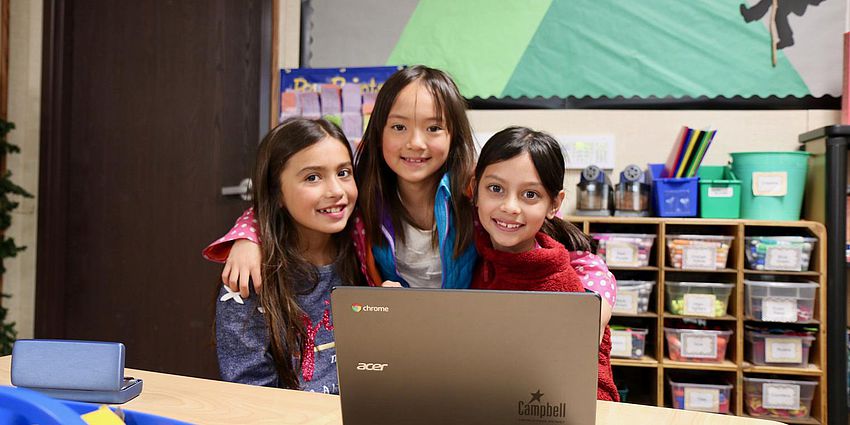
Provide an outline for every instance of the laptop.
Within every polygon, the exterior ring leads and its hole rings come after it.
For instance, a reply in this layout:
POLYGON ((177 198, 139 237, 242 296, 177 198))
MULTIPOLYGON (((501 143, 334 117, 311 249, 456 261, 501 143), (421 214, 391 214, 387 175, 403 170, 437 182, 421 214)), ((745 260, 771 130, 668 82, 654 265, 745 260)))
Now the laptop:
POLYGON ((592 293, 570 293, 354 287, 336 287, 331 295, 343 422, 347 425, 418 424, 571 424, 595 424, 600 297, 592 293))

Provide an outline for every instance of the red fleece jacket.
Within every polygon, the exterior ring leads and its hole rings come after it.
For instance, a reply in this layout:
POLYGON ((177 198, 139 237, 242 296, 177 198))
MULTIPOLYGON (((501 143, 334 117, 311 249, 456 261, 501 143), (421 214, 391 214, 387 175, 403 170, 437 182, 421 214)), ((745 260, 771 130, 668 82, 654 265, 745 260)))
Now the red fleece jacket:
MULTIPOLYGON (((567 292, 584 292, 584 288, 576 272, 570 264, 570 256, 565 247, 544 233, 539 233, 535 236, 540 247, 527 252, 516 254, 498 251, 493 248, 488 234, 480 228, 476 235, 476 246, 481 258, 473 277, 472 288, 477 289, 567 292)), ((614 383, 610 361, 610 352, 611 348, 610 329, 606 326, 598 355, 598 380, 597 399, 602 400, 619 401, 619 394, 614 383)))

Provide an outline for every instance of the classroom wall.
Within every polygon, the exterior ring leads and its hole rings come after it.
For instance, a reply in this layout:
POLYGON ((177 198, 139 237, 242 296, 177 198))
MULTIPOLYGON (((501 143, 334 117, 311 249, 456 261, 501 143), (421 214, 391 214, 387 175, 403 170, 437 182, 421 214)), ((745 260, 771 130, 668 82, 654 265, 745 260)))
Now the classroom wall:
MULTIPOLYGON (((9 109, 8 118, 17 127, 9 134, 9 142, 20 146, 21 152, 8 157, 8 168, 13 174, 13 181, 35 196, 38 191, 38 175, 42 48, 42 29, 43 1, 11 0, 10 7, 9 109)), ((7 233, 18 245, 28 247, 14 258, 5 261, 6 273, 3 277, 3 291, 13 297, 2 301, 9 309, 9 320, 17 323, 18 338, 33 338, 34 321, 37 217, 37 199, 22 199, 20 205, 12 214, 12 224, 7 233)))
MULTIPOLYGON (((519 111, 470 111, 469 116, 475 131, 489 134, 509 125, 524 125, 556 134, 613 134, 616 139, 616 172, 631 162, 643 166, 648 162, 663 161, 681 125, 701 126, 712 125, 720 129, 705 163, 718 164, 727 162, 729 151, 796 149, 798 133, 839 122, 839 111, 620 111, 598 110, 523 110, 519 111)), ((9 119, 17 124, 17 129, 11 133, 10 141, 20 146, 23 153, 10 157, 9 167, 17 182, 35 195, 38 185, 38 159, 41 80, 42 1, 11 0, 10 69, 9 119)), ((13 223, 7 234, 28 249, 6 263, 7 272, 4 278, 4 291, 14 296, 2 302, 10 309, 9 320, 16 321, 20 338, 33 337, 35 290, 36 216, 38 200, 24 200, 13 216, 13 223)), ((295 0, 284 0, 279 10, 281 42, 278 46, 278 61, 281 66, 297 65, 299 22, 294 16, 298 16, 299 2, 295 0)), ((565 208, 569 213, 574 207, 574 192, 578 172, 570 172, 564 182, 568 192, 565 208)))
MULTIPOLYGON (((730 159, 729 152, 772 150, 796 150, 798 146, 797 136, 806 131, 839 122, 839 111, 828 110, 748 111, 664 111, 580 110, 506 110, 502 111, 469 111, 469 118, 475 132, 492 133, 510 125, 521 125, 549 132, 554 135, 576 135, 613 134, 615 138, 615 168, 611 178, 615 185, 619 179, 619 172, 629 164, 636 164, 645 169, 647 163, 664 162, 682 125, 700 128, 711 125, 719 130, 704 160, 704 164, 726 164, 730 159)), ((580 171, 569 170, 565 179, 566 198, 561 211, 568 214, 575 210, 575 187, 579 180, 580 171)))

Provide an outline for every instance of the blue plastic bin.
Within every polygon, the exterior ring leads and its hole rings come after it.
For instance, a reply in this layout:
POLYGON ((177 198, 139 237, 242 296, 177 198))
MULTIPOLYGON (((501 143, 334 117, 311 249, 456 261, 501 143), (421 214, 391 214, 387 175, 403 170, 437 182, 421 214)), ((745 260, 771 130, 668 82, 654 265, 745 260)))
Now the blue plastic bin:
POLYGON ((647 179, 652 186, 652 197, 653 215, 660 217, 696 217, 698 213, 699 183, 699 177, 683 178, 660 178, 664 168, 664 164, 648 164, 647 179))
MULTIPOLYGON (((28 389, 6 386, 0 386, 0 424, 21 425, 27 425, 36 423, 40 425, 86 425, 80 416, 98 409, 100 405, 54 399, 28 389)), ((124 410, 126 425, 189 425, 189 423, 154 415, 124 410)))

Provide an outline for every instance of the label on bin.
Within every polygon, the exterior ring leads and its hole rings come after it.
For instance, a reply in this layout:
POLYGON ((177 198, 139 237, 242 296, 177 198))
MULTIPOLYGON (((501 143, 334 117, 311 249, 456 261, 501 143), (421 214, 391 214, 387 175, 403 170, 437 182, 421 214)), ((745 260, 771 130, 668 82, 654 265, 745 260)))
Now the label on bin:
POLYGON ((729 198, 734 196, 734 190, 731 186, 729 187, 709 187, 707 193, 709 198, 729 198))
POLYGON ((715 316, 715 308, 716 296, 711 294, 685 294, 683 297, 684 304, 683 315, 711 316, 715 316))
POLYGON ((763 299, 762 304, 762 316, 760 320, 778 322, 796 322, 798 317, 797 310, 797 301, 795 298, 779 297, 771 297, 763 299))
POLYGON ((613 310, 614 313, 637 314, 639 299, 639 295, 637 290, 620 290, 617 296, 613 310))
POLYGON ((754 196, 770 196, 779 197, 787 195, 787 172, 752 172, 752 192, 754 196))
POLYGON ((605 246, 605 259, 608 266, 635 267, 640 265, 638 253, 638 247, 632 243, 612 240, 608 240, 605 246))
POLYGON ((802 271, 802 248, 801 244, 796 246, 770 246, 766 248, 765 269, 768 270, 802 271))
POLYGON ((717 358, 717 334, 688 333, 681 333, 681 356, 688 358, 717 358))
POLYGON ((717 269, 717 252, 720 244, 711 244, 715 246, 685 246, 682 250, 682 269, 692 269, 715 270, 717 269))
POLYGON ((716 389, 697 388, 685 387, 684 390, 684 409, 715 413, 719 413, 719 408, 720 390, 716 389))
POLYGON ((632 337, 630 331, 611 330, 611 350, 610 355, 613 357, 619 357, 632 358, 632 337))
POLYGON ((802 338, 765 338, 765 363, 794 363, 796 364, 803 363, 802 354, 802 338))
POLYGON ((791 384, 778 384, 764 383, 762 386, 762 407, 769 409, 785 409, 796 410, 800 408, 800 386, 791 384))

